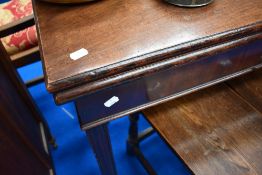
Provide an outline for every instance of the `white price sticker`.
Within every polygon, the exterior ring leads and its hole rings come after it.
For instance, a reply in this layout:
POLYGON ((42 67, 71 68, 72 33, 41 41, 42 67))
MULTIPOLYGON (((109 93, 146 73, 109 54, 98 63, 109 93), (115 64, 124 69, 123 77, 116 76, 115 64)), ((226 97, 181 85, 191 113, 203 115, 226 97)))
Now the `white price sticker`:
POLYGON ((70 58, 73 60, 76 60, 81 58, 87 55, 88 55, 88 50, 87 50, 83 48, 81 49, 80 49, 70 54, 70 58))
POLYGON ((108 108, 114 105, 115 103, 119 102, 119 98, 116 96, 114 96, 108 100, 104 103, 104 106, 108 108))

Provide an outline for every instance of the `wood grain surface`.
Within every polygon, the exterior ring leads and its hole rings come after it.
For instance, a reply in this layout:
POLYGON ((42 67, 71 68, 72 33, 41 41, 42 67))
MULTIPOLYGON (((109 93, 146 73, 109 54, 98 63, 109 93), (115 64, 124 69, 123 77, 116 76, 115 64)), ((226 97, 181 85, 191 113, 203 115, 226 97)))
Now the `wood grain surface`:
POLYGON ((34 9, 40 42, 43 62, 45 69, 47 87, 49 91, 56 92, 86 83, 91 82, 121 73, 140 68, 147 65, 197 50, 237 39, 261 32, 262 8, 262 0, 243 0, 240 2, 236 0, 219 0, 205 7, 193 9, 175 7, 160 0, 105 0, 85 4, 70 6, 63 6, 34 1, 34 9), (81 48, 85 48, 89 51, 88 55, 78 60, 74 61, 69 58, 69 54, 81 48))
POLYGON ((237 94, 225 84, 221 84, 216 86, 164 104, 143 111, 148 120, 153 126, 167 142, 171 147, 182 159, 193 172, 197 175, 258 175, 262 174, 262 114, 257 111, 247 103, 237 94))
POLYGON ((242 97, 249 103, 262 113, 262 69, 244 76, 242 76, 233 80, 228 82, 228 83, 231 87, 233 89, 242 97))

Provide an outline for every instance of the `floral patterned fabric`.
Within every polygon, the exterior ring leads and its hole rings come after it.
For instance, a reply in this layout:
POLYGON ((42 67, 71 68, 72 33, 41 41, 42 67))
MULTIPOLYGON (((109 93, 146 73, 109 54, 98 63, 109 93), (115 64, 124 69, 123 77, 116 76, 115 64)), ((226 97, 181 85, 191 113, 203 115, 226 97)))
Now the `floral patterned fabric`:
MULTIPOLYGON (((33 26, 28 28, 11 35, 3 38, 1 38, 1 40, 8 53, 11 55, 38 45, 37 40, 37 38, 35 26, 33 26)), ((32 14, 33 13, 31 0, 11 0, 11 1, 1 4, 0 5, 0 26, 2 26, 24 17, 32 14)))

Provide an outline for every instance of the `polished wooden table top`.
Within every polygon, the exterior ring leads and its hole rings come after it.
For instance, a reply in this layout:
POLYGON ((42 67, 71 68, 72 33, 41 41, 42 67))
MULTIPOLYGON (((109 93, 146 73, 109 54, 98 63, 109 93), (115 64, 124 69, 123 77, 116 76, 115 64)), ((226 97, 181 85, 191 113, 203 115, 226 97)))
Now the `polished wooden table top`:
MULTIPOLYGON (((168 4, 161 0, 105 0, 92 3, 81 4, 72 6, 63 6, 46 3, 38 1, 34 1, 34 8, 41 48, 47 86, 48 91, 61 95, 69 89, 73 93, 68 100, 72 100, 73 98, 106 86, 106 82, 99 84, 102 80, 109 77, 126 76, 132 70, 138 70, 154 63, 157 63, 185 53, 216 45, 228 41, 236 39, 249 34, 261 31, 262 9, 262 0, 243 0, 239 1, 233 0, 217 0, 209 6, 193 9, 181 8, 168 4), (68 56, 73 52, 82 48, 88 49, 89 55, 75 61, 68 56), (81 89, 84 84, 93 84, 96 83, 96 87, 92 89, 86 87, 81 89)), ((56 99, 58 103, 68 101, 56 99)), ((126 81, 133 77, 126 77, 126 81)), ((116 79, 114 83, 118 82, 116 79)))

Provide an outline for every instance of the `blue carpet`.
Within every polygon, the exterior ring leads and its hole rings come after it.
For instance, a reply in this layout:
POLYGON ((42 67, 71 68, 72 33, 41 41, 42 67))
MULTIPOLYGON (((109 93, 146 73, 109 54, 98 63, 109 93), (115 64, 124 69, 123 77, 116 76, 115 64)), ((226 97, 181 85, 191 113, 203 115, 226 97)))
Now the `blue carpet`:
POLYGON ((3 3, 10 1, 11 0, 0 0, 0 6, 2 2, 3 3))
MULTIPOLYGON (((51 155, 54 163, 55 169, 57 175, 95 175, 100 174, 98 166, 84 132, 80 130, 77 116, 73 103, 69 103, 64 105, 58 106, 55 105, 52 95, 46 91, 44 82, 29 89, 35 101, 39 107, 47 121, 52 133, 55 137, 57 141, 58 147, 56 150, 52 150, 51 155)), ((141 143, 141 149, 159 175, 186 175, 190 174, 189 172, 181 162, 164 143, 156 133, 141 143)), ((146 175, 146 172, 135 157, 128 156, 125 151, 125 144, 127 136, 128 121, 127 117, 123 117, 123 118, 110 122, 109 127, 115 159, 117 166, 118 175, 146 175)), ((18 70, 24 81, 25 81, 42 74, 41 62, 39 62, 23 67, 18 70)), ((139 123, 139 127, 141 130, 149 126, 149 125, 142 117, 139 123)))

